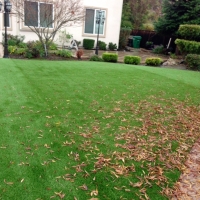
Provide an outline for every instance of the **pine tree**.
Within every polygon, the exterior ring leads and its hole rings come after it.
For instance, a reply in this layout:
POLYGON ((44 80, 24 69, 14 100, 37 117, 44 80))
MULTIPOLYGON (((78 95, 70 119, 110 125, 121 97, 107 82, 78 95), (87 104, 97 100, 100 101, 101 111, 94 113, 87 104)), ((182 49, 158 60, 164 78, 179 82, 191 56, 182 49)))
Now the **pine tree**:
POLYGON ((155 24, 155 28, 158 33, 160 33, 168 35, 175 35, 179 27, 179 25, 184 24, 200 24, 200 0, 164 0, 163 9, 163 14, 158 20, 155 24))

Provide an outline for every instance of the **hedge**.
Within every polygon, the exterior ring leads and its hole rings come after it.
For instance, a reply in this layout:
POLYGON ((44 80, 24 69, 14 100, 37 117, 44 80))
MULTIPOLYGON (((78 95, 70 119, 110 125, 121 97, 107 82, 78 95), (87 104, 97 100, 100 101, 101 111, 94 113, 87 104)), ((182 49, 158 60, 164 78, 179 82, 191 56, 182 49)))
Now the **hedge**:
POLYGON ((131 64, 136 65, 140 64, 141 60, 142 59, 138 56, 128 56, 128 55, 124 57, 124 63, 127 64, 131 64))
POLYGON ((83 39, 83 46, 84 48, 89 50, 94 48, 94 44, 95 40, 91 39, 83 39))
POLYGON ((186 53, 189 54, 187 53, 194 54, 200 54, 200 42, 192 41, 181 39, 177 39, 176 38, 175 43, 179 49, 182 53, 186 53))
POLYGON ((152 57, 151 58, 147 58, 145 62, 147 64, 145 65, 152 66, 160 66, 162 61, 160 58, 156 58, 152 57))
POLYGON ((200 72, 200 55, 194 54, 188 54, 185 59, 186 63, 188 69, 197 70, 199 70, 200 72))
POLYGON ((200 39, 200 25, 192 25, 187 24, 183 25, 180 25, 178 31, 178 36, 179 34, 181 38, 188 40, 193 40, 197 41, 195 40, 199 41, 200 39))
POLYGON ((118 58, 118 55, 113 53, 103 53, 102 55, 102 59, 106 62, 117 62, 118 58))

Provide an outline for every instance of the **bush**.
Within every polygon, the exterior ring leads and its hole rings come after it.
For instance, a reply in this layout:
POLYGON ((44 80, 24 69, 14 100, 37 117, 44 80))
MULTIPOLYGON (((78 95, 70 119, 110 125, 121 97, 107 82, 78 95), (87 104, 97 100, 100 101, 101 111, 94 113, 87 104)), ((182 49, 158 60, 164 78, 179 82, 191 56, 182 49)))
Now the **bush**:
POLYGON ((17 48, 17 46, 8 46, 8 50, 9 54, 15 54, 15 52, 17 48))
POLYGON ((17 55, 25 55, 26 52, 26 48, 17 48, 14 54, 17 55))
POLYGON ((195 54, 200 54, 200 42, 192 41, 181 39, 177 39, 176 38, 175 43, 180 51, 182 52, 180 53, 195 54))
POLYGON ((113 53, 103 53, 102 58, 105 62, 117 62, 118 58, 118 55, 113 53))
POLYGON ((111 42, 108 44, 108 46, 109 50, 113 51, 117 49, 117 45, 111 42))
POLYGON ((106 46, 107 46, 105 42, 101 41, 99 41, 98 44, 100 50, 106 50, 106 46))
POLYGON ((119 49, 124 49, 126 47, 128 39, 132 30, 131 28, 121 28, 120 30, 119 45, 119 49))
POLYGON ((159 54, 163 54, 164 52, 164 46, 162 45, 158 46, 157 47, 153 49, 153 53, 159 54))
POLYGON ((188 54, 185 59, 186 63, 188 69, 197 70, 199 70, 200 72, 200 55, 194 54, 188 54))
POLYGON ((10 39, 6 42, 8 42, 8 46, 17 46, 17 44, 16 40, 10 39))
POLYGON ((189 40, 200 40, 200 25, 190 25, 186 24, 184 25, 180 25, 178 31, 178 36, 179 34, 181 38, 189 40))
POLYGON ((23 42, 20 42, 18 45, 19 48, 27 48, 27 44, 23 42))
POLYGON ((90 61, 95 61, 102 62, 104 60, 102 58, 97 55, 93 55, 90 59, 90 61))
POLYGON ((25 57, 30 58, 39 57, 43 57, 45 54, 44 48, 41 42, 39 41, 31 41, 27 42, 27 50, 25 54, 25 57))
POLYGON ((94 44, 95 40, 91 39, 83 39, 83 46, 84 48, 89 50, 94 48, 94 44))
POLYGON ((124 63, 127 64, 132 64, 136 65, 140 64, 141 58, 138 56, 125 56, 124 59, 124 63))
POLYGON ((157 66, 161 65, 162 60, 160 58, 156 58, 152 57, 153 58, 147 58, 145 62, 147 64, 145 65, 152 66, 157 66))
POLYGON ((71 58, 72 56, 72 55, 71 51, 65 50, 58 50, 58 52, 57 50, 55 54, 59 56, 67 58, 71 58))
MULTIPOLYGON (((25 37, 25 36, 16 35, 8 34, 7 33, 8 45, 11 46, 18 46, 19 44, 20 43, 24 41, 25 37)), ((2 44, 4 45, 5 41, 5 34, 4 33, 2 34, 3 36, 2 44)))
POLYGON ((57 44, 53 43, 55 42, 50 42, 49 45, 49 50, 57 50, 58 48, 57 49, 57 44))

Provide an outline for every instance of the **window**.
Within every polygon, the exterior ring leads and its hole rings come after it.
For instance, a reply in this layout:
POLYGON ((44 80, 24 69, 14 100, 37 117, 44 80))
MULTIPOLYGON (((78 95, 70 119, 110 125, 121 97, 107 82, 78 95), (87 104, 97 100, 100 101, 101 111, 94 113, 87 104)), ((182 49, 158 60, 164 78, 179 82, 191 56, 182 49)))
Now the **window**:
POLYGON ((53 4, 49 4, 37 2, 25 1, 24 7, 25 17, 25 26, 45 27, 53 28, 53 4))
POLYGON ((101 20, 102 19, 100 24, 96 23, 96 19, 100 16, 99 15, 100 10, 96 9, 86 9, 86 11, 85 26, 84 33, 89 34, 97 34, 98 32, 98 25, 99 27, 99 33, 100 35, 104 35, 105 23, 106 12, 105 10, 101 10, 102 12, 101 20))
POLYGON ((3 24, 5 28, 5 23, 7 27, 11 27, 10 24, 10 18, 9 13, 4 13, 3 16, 3 24), (6 21, 5 22, 5 20, 6 20, 6 21))

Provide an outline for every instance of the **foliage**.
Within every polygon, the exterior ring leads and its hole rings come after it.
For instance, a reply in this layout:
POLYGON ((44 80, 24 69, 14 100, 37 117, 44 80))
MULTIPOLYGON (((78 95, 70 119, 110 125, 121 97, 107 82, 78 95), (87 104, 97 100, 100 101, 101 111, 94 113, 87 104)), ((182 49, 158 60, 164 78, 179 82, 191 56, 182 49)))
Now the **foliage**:
POLYGON ((126 47, 129 36, 130 36, 131 30, 130 28, 121 28, 120 32, 119 43, 119 49, 124 49, 126 47))
POLYGON ((68 43, 69 42, 72 37, 73 39, 73 35, 66 32, 66 30, 61 31, 61 29, 58 33, 58 41, 61 42, 62 47, 64 50, 65 43, 68 43))
POLYGON ((127 28, 132 29, 133 27, 133 17, 130 5, 130 2, 126 2, 126 1, 123 3, 123 7, 121 21, 121 28, 127 28))
POLYGON ((108 44, 108 49, 112 51, 117 50, 117 45, 111 42, 108 44))
POLYGON ((17 48, 17 46, 8 46, 8 50, 9 54, 14 54, 17 48))
POLYGON ((63 50, 57 50, 55 54, 59 56, 67 58, 71 58, 72 56, 72 52, 71 51, 62 49, 63 50))
MULTIPOLYGON (((17 35, 7 34, 8 45, 11 46, 19 46, 20 43, 24 43, 23 42, 25 38, 25 36, 17 35)), ((3 35, 2 42, 3 46, 5 42, 5 35, 3 32, 2 36, 3 35)))
POLYGON ((160 66, 162 61, 160 58, 156 58, 152 57, 151 58, 147 58, 145 62, 146 65, 151 66, 160 66))
POLYGON ((178 30, 178 34, 180 37, 180 38, 188 40, 200 41, 200 25, 188 24, 184 25, 180 25, 178 30))
POLYGON ((25 55, 25 54, 27 50, 26 48, 21 48, 17 46, 8 46, 8 50, 9 54, 18 55, 25 55))
POLYGON ((11 39, 9 39, 8 42, 8 46, 17 46, 17 42, 15 40, 11 39))
POLYGON ((185 59, 187 66, 188 69, 197 70, 199 70, 200 72, 200 55, 196 54, 188 54, 185 59))
POLYGON ((158 54, 163 54, 164 52, 164 47, 165 46, 161 45, 159 46, 158 46, 153 49, 153 53, 158 54))
POLYGON ((26 49, 24 48, 17 48, 15 52, 16 55, 25 55, 26 51, 26 49))
POLYGON ((174 59, 178 58, 177 57, 175 53, 171 53, 170 51, 170 58, 174 59))
POLYGON ((106 50, 106 46, 107 46, 105 42, 101 41, 98 41, 98 45, 100 50, 106 50))
POLYGON ((20 48, 27 48, 27 44, 23 42, 20 42, 17 46, 20 48))
POLYGON ((49 50, 57 50, 58 49, 57 44, 53 42, 49 42, 49 50))
POLYGON ((200 42, 192 41, 181 39, 177 39, 176 38, 175 43, 180 51, 185 54, 185 53, 188 54, 186 53, 195 54, 199 54, 200 52, 200 42))
POLYGON ((83 46, 84 48, 89 50, 94 48, 94 44, 95 40, 91 39, 83 39, 83 46))
POLYGON ((44 57, 45 55, 45 51, 43 45, 40 41, 30 41, 28 42, 27 43, 27 50, 25 54, 25 57, 29 58, 44 57))
POLYGON ((179 25, 184 24, 200 24, 200 18, 196 16, 198 16, 200 12, 199 0, 164 0, 163 9, 163 14, 155 24, 155 30, 159 33, 168 35, 175 34, 176 34, 177 31, 179 27, 179 25))
POLYGON ((81 49, 79 49, 76 53, 77 58, 80 59, 81 59, 81 58, 83 54, 83 50, 81 49))
POLYGON ((97 55, 93 55, 92 57, 91 55, 90 61, 95 61, 102 62, 104 60, 102 58, 97 55))
POLYGON ((151 23, 144 23, 142 26, 142 30, 153 31, 154 31, 154 25, 151 23))
POLYGON ((138 56, 128 56, 128 55, 124 57, 124 63, 127 64, 131 64, 136 65, 140 64, 141 60, 142 59, 138 56))
POLYGON ((114 53, 103 53, 102 55, 102 59, 106 62, 117 62, 118 58, 118 55, 114 53))

